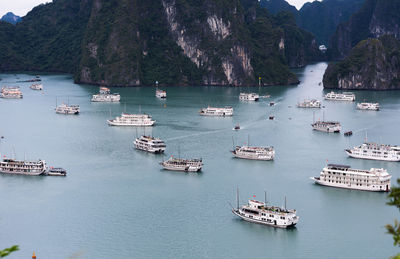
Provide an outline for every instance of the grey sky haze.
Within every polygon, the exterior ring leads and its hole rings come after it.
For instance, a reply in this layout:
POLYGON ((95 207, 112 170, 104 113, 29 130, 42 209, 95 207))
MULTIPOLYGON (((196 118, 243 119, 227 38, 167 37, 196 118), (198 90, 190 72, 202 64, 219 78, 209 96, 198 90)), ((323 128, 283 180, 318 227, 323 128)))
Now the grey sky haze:
MULTIPOLYGON (((8 12, 12 12, 17 15, 21 16, 25 16, 32 8, 42 3, 51 2, 50 0, 0 0, 0 17, 7 13, 8 12)), ((307 0, 287 0, 289 3, 295 6, 299 9, 307 0)))

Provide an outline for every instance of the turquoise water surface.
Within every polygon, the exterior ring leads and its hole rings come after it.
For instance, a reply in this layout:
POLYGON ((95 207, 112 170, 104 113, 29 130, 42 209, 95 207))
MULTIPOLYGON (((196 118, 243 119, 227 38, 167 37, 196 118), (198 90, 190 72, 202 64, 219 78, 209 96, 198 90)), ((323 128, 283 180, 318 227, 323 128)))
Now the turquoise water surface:
POLYGON ((356 92, 357 100, 377 101, 382 105, 379 112, 359 111, 355 109, 356 103, 323 101, 324 109, 315 110, 315 117, 341 121, 344 131, 351 130, 355 133, 350 137, 313 131, 310 125, 313 120, 313 109, 296 109, 295 104, 307 97, 322 100, 324 90, 320 84, 327 64, 318 63, 297 71, 301 82, 299 86, 281 86, 253 89, 225 87, 167 87, 167 100, 156 99, 154 87, 115 88, 111 91, 121 93, 121 104, 91 103, 89 98, 99 90, 94 86, 74 84, 71 75, 42 75, 44 92, 29 90, 30 83, 14 83, 34 77, 26 74, 0 74, 0 85, 19 85, 24 93, 23 100, 0 100, 0 117, 1 153, 21 159, 45 159, 49 165, 62 167, 68 170, 67 177, 36 177, 9 175, 0 175, 0 249, 18 244, 21 249, 8 258, 30 258, 34 250, 38 258, 303 258, 387 258, 399 252, 383 226, 400 217, 396 209, 386 205, 386 194, 338 189, 315 185, 308 177, 319 175, 326 162, 347 164, 359 169, 386 168, 393 176, 392 185, 400 175, 398 163, 350 159, 343 150, 362 143, 367 131, 369 140, 391 144, 400 144, 400 91, 376 92, 368 91, 356 92), (300 221, 296 228, 285 230, 245 222, 233 216, 229 203, 235 204, 237 186, 240 190, 241 204, 254 195, 262 201, 266 190, 270 203, 281 206, 286 195, 288 207, 297 210, 300 221), (276 157, 275 161, 253 161, 234 159, 230 153, 233 144, 244 144, 249 138, 252 145, 275 146, 276 157), (105 123, 108 118, 117 116, 124 111, 131 113, 147 112, 158 122, 152 129, 111 127, 105 123), (181 157, 202 158, 205 164, 201 173, 181 173, 161 170, 159 162, 179 153, 181 157), (135 135, 144 133, 159 137, 166 141, 167 148, 165 156, 144 153, 133 149, 135 135), (235 115, 231 118, 201 117, 197 110, 208 105, 218 106, 233 105, 235 115), (55 115, 56 100, 81 105, 81 114, 77 116, 55 115), (252 103, 239 102, 239 92, 248 90, 270 94, 271 98, 252 103), (231 130, 239 122, 242 128, 239 132, 231 130), (274 115, 276 120, 268 120, 268 115, 274 115), (274 101, 277 105, 270 107, 269 101, 274 101))

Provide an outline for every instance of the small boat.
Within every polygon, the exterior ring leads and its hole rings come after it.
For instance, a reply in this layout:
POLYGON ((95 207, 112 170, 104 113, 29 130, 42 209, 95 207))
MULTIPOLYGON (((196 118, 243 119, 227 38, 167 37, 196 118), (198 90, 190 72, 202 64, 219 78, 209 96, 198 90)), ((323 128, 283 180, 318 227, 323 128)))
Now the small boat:
POLYGON ((91 101, 94 102, 119 102, 120 100, 120 94, 116 93, 111 93, 110 89, 106 87, 100 87, 99 94, 97 94, 93 95, 91 101))
POLYGON ((276 104, 274 102, 270 102, 269 104, 270 106, 274 106, 276 104))
POLYGON ((167 96, 166 92, 167 91, 163 90, 156 89, 156 97, 161 99, 165 99, 167 96))
POLYGON ((30 87, 30 89, 35 90, 43 90, 43 85, 41 84, 32 84, 30 87))
POLYGON ((200 115, 207 116, 224 116, 222 117, 229 116, 233 116, 233 109, 231 106, 227 106, 223 108, 210 107, 209 105, 209 107, 201 109, 199 112, 200 115))
POLYGON ((240 128, 239 122, 238 125, 237 123, 233 129, 235 130, 239 130, 240 128))
POLYGON ((63 103, 61 105, 57 106, 55 110, 57 114, 75 115, 79 114, 80 113, 80 109, 79 105, 70 105, 63 103))
POLYGON ((66 176, 67 172, 65 169, 61 168, 55 168, 51 167, 45 174, 45 175, 52 176, 66 176))
POLYGON ((239 96, 239 100, 244 101, 258 101, 260 97, 258 94, 254 93, 247 93, 242 92, 239 96))
POLYGON ((275 117, 272 115, 270 115, 269 118, 269 120, 274 120, 275 117))
POLYGON ((357 109, 362 110, 366 110, 379 111, 380 108, 379 103, 368 103, 364 102, 366 103, 357 103, 357 109))
POLYGON ((348 131, 344 133, 344 136, 350 136, 354 133, 352 131, 348 131))
POLYGON ((19 99, 23 98, 23 95, 19 87, 2 87, 0 94, 1 99, 2 98, 9 99, 19 99))
POLYGON ((202 159, 188 159, 174 158, 172 157, 166 161, 160 162, 160 165, 166 170, 176 171, 191 172, 196 172, 201 171, 203 164, 202 159))

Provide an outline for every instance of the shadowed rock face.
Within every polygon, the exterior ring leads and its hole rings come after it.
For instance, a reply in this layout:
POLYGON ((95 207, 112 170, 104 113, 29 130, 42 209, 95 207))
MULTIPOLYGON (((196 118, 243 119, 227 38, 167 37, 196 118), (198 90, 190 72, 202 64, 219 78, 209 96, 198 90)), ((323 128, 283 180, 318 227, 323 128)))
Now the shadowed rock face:
POLYGON ((388 34, 394 35, 396 38, 400 38, 400 1, 396 0, 366 0, 361 9, 351 17, 350 21, 339 25, 336 32, 332 38, 331 43, 331 49, 328 54, 334 59, 342 59, 348 55, 351 49, 355 46, 362 40, 369 38, 376 38, 388 34))
POLYGON ((273 16, 263 9, 256 0, 111 0, 60 0, 37 7, 25 17, 23 21, 12 27, 0 23, 0 50, 0 70, 26 70, 67 72, 74 73, 76 82, 117 86, 153 85, 156 80, 162 85, 231 85, 235 86, 256 85, 260 76, 264 85, 298 83, 296 76, 290 72, 289 67, 301 67, 314 60, 320 58, 316 43, 312 35, 298 28, 293 19, 281 15, 273 16), (31 42, 38 42, 38 44, 27 44, 31 42))
POLYGON ((376 39, 368 39, 361 42, 350 52, 349 56, 342 61, 336 64, 330 64, 325 72, 323 80, 324 88, 328 88, 350 90, 389 90, 400 89, 400 42, 392 36, 387 35, 376 39))

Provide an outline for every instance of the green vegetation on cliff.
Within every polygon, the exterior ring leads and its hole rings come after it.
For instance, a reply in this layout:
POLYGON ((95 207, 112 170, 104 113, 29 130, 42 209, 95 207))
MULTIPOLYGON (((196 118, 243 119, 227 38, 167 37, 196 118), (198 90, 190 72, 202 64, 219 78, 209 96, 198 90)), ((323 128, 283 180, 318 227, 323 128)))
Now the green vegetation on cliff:
POLYGON ((355 47, 351 51, 348 57, 338 63, 329 65, 324 75, 323 82, 325 88, 354 89, 388 90, 391 89, 400 89, 400 42, 392 36, 386 35, 376 39, 369 39, 362 41, 355 47))
POLYGON ((150 0, 146 1, 134 0, 54 0, 53 3, 42 5, 35 8, 15 26, 0 21, 0 70, 5 71, 17 70, 63 72, 73 73, 77 82, 123 86, 140 85, 152 85, 156 80, 165 85, 189 85, 200 84, 223 85, 255 85, 261 75, 264 84, 284 84, 297 82, 296 76, 290 72, 289 67, 300 67, 320 58, 313 36, 296 26, 293 16, 283 13, 272 15, 262 8, 256 0, 150 0))

